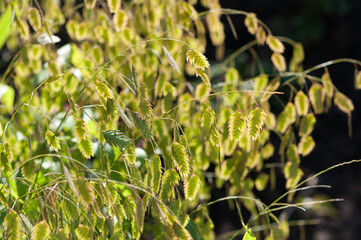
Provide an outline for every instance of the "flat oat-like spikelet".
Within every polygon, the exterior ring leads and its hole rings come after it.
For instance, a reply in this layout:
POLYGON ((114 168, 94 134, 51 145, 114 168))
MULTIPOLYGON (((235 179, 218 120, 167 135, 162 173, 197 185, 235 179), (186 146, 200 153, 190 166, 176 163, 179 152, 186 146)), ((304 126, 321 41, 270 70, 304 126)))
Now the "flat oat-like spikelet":
POLYGON ((189 164, 189 159, 187 155, 185 147, 179 143, 175 142, 172 145, 172 147, 171 152, 174 163, 177 168, 179 172, 182 177, 187 177, 189 173, 190 169, 189 164))
POLYGON ((266 115, 263 109, 262 109, 258 107, 252 111, 249 115, 248 120, 248 136, 251 140, 255 141, 258 137, 261 130, 264 124, 265 116, 266 115))

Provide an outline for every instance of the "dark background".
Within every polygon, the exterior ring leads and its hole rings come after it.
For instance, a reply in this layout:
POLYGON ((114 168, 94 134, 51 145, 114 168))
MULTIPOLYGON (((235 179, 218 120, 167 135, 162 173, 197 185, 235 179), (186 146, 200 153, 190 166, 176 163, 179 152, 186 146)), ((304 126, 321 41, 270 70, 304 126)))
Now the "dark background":
MULTIPOLYGON (((220 0, 222 8, 231 8, 256 13, 258 18, 268 25, 275 36, 284 36, 303 43, 305 52, 304 69, 331 60, 339 58, 353 58, 361 61, 361 1, 355 0, 277 0, 258 0, 246 1, 220 0)), ((334 107, 326 114, 317 116, 317 122, 313 135, 316 145, 315 150, 308 156, 301 159, 301 166, 304 172, 304 177, 308 177, 335 164, 361 158, 361 91, 356 91, 354 87, 354 65, 349 63, 341 63, 328 67, 331 77, 336 87, 352 99, 355 109, 352 115, 352 121, 353 135, 351 139, 348 135, 347 116, 334 107)), ((299 210, 292 211, 291 218, 300 219, 319 219, 319 225, 305 227, 305 232, 296 227, 291 228, 291 239, 315 239, 319 240, 350 239, 360 239, 361 219, 361 163, 340 167, 320 176, 317 183, 329 185, 333 188, 318 191, 330 198, 344 198, 343 202, 332 203, 338 211, 335 216, 318 216, 310 212, 303 213, 299 210)), ((217 234, 241 228, 236 211, 227 211, 227 202, 210 207, 211 215, 215 222, 217 234)), ((240 39, 235 40, 226 19, 222 18, 225 25, 226 37, 226 56, 249 41, 253 39, 244 27, 244 16, 230 16, 240 39)), ((216 191, 212 193, 213 198, 224 197, 222 191, 216 191)), ((214 54, 214 50, 208 47, 208 56, 214 54)), ((313 72, 318 76, 322 76, 323 70, 313 72)), ((291 54, 291 50, 286 50, 285 55, 291 54)), ((268 196, 272 201, 274 196, 268 196)), ((311 193, 305 191, 306 195, 311 193)))

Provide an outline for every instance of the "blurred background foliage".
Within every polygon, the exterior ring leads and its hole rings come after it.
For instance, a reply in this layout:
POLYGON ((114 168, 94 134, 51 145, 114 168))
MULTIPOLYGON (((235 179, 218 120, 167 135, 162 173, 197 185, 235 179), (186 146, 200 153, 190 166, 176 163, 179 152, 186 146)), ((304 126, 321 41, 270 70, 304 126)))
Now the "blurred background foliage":
MULTIPOLYGON (((231 8, 256 13, 258 18, 267 24, 276 36, 286 36, 298 42, 303 42, 306 55, 304 63, 305 69, 320 63, 337 58, 344 57, 361 59, 361 32, 357 29, 361 21, 361 2, 357 0, 308 0, 300 1, 285 0, 281 1, 273 0, 261 0, 243 1, 221 0, 220 3, 223 8, 231 8)), ((333 109, 326 114, 318 117, 318 121, 313 135, 317 145, 315 149, 309 156, 305 157, 302 163, 306 177, 316 172, 343 161, 355 159, 361 155, 361 113, 360 109, 361 103, 360 94, 355 91, 353 85, 353 78, 354 66, 347 64, 340 64, 329 68, 335 86, 352 99, 356 108, 353 114, 353 135, 350 139, 347 133, 347 121, 344 115, 338 109, 333 109)), ((359 173, 361 169, 357 164, 350 167, 343 167, 320 177, 317 183, 331 185, 332 189, 320 191, 319 198, 341 197, 346 198, 344 202, 329 204, 329 209, 324 206, 318 206, 325 209, 325 215, 316 226, 304 228, 300 227, 293 231, 294 236, 305 236, 305 239, 357 239, 361 225, 361 221, 358 217, 361 213, 361 179, 359 173)), ((243 16, 233 15, 231 19, 236 31, 239 35, 235 38, 226 17, 222 17, 226 32, 225 53, 226 57, 253 38, 248 34, 243 23, 243 16)), ((239 228, 239 219, 236 212, 229 212, 228 203, 224 202, 210 207, 211 216, 215 223, 216 230, 219 234, 239 228)), ((242 69, 245 75, 250 74, 253 69, 247 69, 251 56, 243 55, 237 58, 234 64, 237 69, 242 69)), ((11 59, 11 53, 3 47, 0 51, 0 71, 4 72, 11 59)), ((215 47, 208 43, 206 55, 217 65, 215 47)), ((60 47, 69 41, 66 29, 62 28, 57 35, 61 38, 60 47)), ((212 200, 224 195, 224 189, 216 190, 212 191, 212 200)), ((285 190, 280 189, 272 193, 275 195, 261 196, 271 201, 285 190)), ((313 218, 309 214, 303 215, 299 210, 293 218, 313 218)), ((269 53, 267 49, 260 52, 261 59, 269 53)), ((269 59, 265 57, 264 66, 270 68, 269 59)), ((293 54, 289 48, 285 54, 288 58, 293 54)), ((204 10, 200 4, 195 8, 199 11, 204 10)), ((324 71, 319 70, 319 77, 324 71)), ((217 81, 224 81, 221 77, 217 81)), ((311 193, 307 192, 304 197, 311 193)))

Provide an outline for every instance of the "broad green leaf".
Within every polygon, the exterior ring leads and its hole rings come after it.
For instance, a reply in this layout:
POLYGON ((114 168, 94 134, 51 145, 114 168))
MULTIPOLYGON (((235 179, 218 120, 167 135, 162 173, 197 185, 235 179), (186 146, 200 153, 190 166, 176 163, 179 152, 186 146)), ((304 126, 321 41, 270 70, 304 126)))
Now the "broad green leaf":
POLYGON ((308 113, 309 107, 309 101, 306 94, 305 95, 303 91, 299 91, 295 97, 294 101, 295 105, 298 115, 303 116, 304 116, 308 113))
POLYGON ((315 113, 318 114, 322 113, 324 110, 325 90, 324 92, 323 86, 317 83, 314 83, 309 90, 308 95, 313 107, 315 113))
POLYGON ((5 106, 11 110, 14 104, 15 92, 13 88, 7 85, 1 84, 0 85, 0 100, 5 106))
POLYGON ((251 229, 246 227, 246 231, 245 235, 244 235, 242 240, 256 240, 256 238, 251 229))
POLYGON ((315 143, 312 137, 311 136, 307 136, 302 138, 298 145, 298 153, 302 155, 302 156, 306 156, 311 153, 315 146, 315 143))
POLYGON ((0 27, 1 31, 0 38, 0 49, 2 48, 10 34, 11 24, 12 13, 10 5, 8 5, 5 10, 1 15, 0 20, 0 27))
POLYGON ((164 45, 162 45, 163 50, 166 57, 170 64, 177 72, 177 73, 181 74, 181 71, 177 63, 173 57, 164 45))
POLYGON ((35 225, 32 232, 31 236, 31 240, 47 240, 50 234, 50 230, 49 226, 45 220, 43 220, 35 225))
POLYGON ((335 95, 334 100, 334 104, 342 111, 348 114, 349 114, 354 110, 354 106, 352 102, 347 96, 340 92, 337 92, 335 95))
POLYGON ((248 30, 252 35, 256 34, 256 33, 258 29, 258 21, 256 15, 257 14, 252 13, 248 13, 246 16, 245 21, 244 23, 248 30))

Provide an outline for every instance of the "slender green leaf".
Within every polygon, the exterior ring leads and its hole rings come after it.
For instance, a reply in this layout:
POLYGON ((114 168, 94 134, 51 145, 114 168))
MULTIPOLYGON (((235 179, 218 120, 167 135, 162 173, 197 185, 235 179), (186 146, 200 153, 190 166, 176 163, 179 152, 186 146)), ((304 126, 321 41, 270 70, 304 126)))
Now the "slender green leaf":
POLYGON ((173 57, 164 45, 162 45, 162 46, 164 53, 170 64, 177 72, 177 73, 181 74, 181 71, 177 63, 173 57))
POLYGON ((9 4, 1 15, 0 20, 0 27, 1 31, 0 38, 0 49, 2 48, 10 34, 11 24, 12 12, 9 4))

